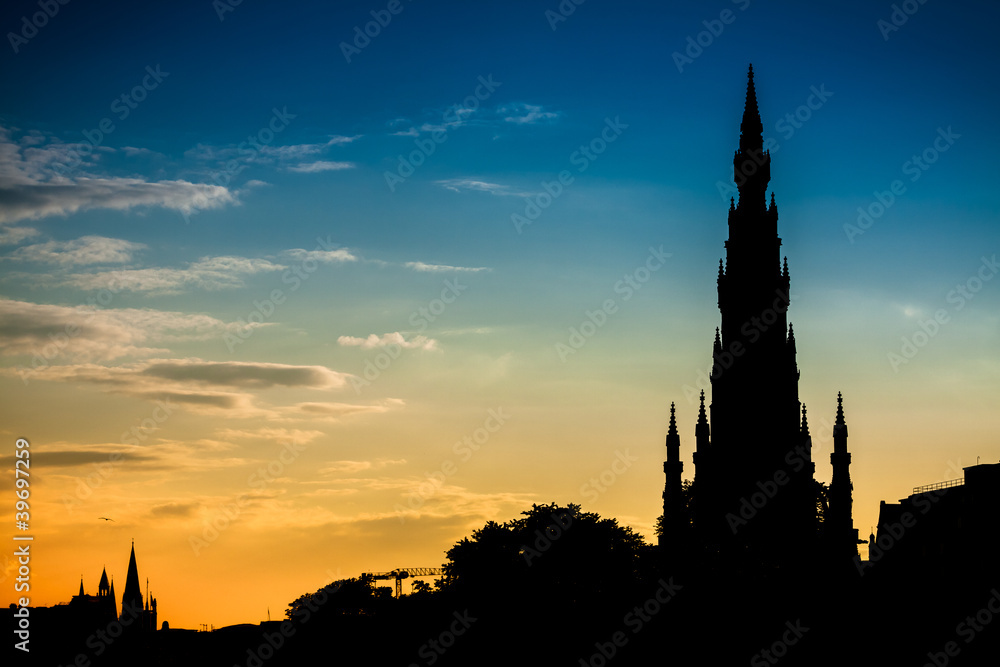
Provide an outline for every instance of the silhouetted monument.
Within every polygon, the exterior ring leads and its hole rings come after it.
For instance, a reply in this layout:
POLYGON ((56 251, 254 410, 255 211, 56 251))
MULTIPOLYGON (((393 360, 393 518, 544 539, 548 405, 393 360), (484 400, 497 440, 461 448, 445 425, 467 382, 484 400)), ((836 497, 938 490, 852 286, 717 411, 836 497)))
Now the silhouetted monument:
POLYGON ((766 193, 770 177, 770 155, 764 144, 751 65, 739 142, 733 161, 739 201, 731 200, 725 264, 720 258, 718 277, 718 303, 722 320, 713 344, 712 397, 707 413, 703 391, 696 426, 695 477, 686 504, 681 479, 680 443, 673 404, 666 446, 664 512, 660 545, 665 551, 692 549, 710 562, 753 567, 779 567, 822 552, 848 564, 857 552, 857 531, 853 529, 847 429, 839 393, 832 459, 834 472, 823 526, 818 521, 817 503, 826 503, 813 477, 815 470, 805 406, 799 402, 795 335, 787 317, 790 282, 787 256, 782 263, 777 228, 778 212, 773 191, 768 204, 766 193))

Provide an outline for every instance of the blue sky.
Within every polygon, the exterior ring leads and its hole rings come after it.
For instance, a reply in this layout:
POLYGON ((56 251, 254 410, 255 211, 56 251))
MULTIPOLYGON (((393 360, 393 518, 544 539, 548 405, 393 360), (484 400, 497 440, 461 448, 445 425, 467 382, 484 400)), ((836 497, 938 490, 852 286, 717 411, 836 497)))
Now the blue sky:
MULTIPOLYGON (((38 498, 53 541, 51 603, 68 597, 80 568, 57 566, 60 550, 104 561, 95 543, 143 537, 166 588, 181 591, 209 583, 172 580, 172 563, 195 558, 208 582, 224 581, 233 555, 248 547, 277 553, 292 538, 322 554, 289 580, 241 565, 272 597, 242 602, 276 607, 317 586, 332 559, 343 575, 404 565, 436 565, 449 545, 489 519, 508 519, 532 502, 589 500, 588 479, 630 446, 639 459, 626 483, 611 484, 588 509, 619 518, 651 538, 662 486, 662 443, 670 401, 676 401, 688 478, 696 407, 685 395, 708 365, 717 313, 715 286, 749 62, 753 63, 765 137, 773 137, 772 176, 784 253, 789 256, 802 397, 810 406, 820 479, 829 479, 822 434, 842 390, 853 440, 856 525, 866 534, 880 499, 903 497, 915 485, 961 476, 961 466, 996 459, 998 324, 996 161, 996 6, 991 3, 900 3, 913 12, 891 32, 892 3, 690 2, 584 2, 558 21, 559 2, 356 2, 279 4, 246 0, 234 7, 206 1, 162 3, 70 2, 42 20, 38 2, 8 2, 0 15, 0 243, 3 415, 7 435, 38 440, 53 491, 38 498), (237 524, 199 551, 189 541, 248 488, 248 475, 290 443, 308 447, 292 469, 255 494, 237 524), (416 503, 413 496, 499 406, 513 415, 457 473, 416 503), (579 351, 561 358, 558 349, 609 298, 616 310, 579 351), (661 247, 671 255, 626 299, 617 286, 661 247), (899 195, 862 233, 844 231, 896 181, 899 195), (79 486, 116 451, 125 457, 105 483, 79 486), (344 49, 378 16, 385 22, 362 48, 344 49), (163 421, 150 416, 165 396, 179 406, 163 421), (537 217, 519 229, 511 217, 543 202, 537 217), (115 527, 86 520, 123 506, 115 527), (551 201, 538 198, 561 174, 566 183, 551 201), (923 340, 930 318, 943 309, 946 321, 923 340), (894 364, 914 336, 927 343, 894 364), (411 173, 399 171, 402 158, 422 161, 411 173), (77 324, 65 346, 52 341, 77 324), (160 530, 138 535, 153 517, 160 530)), ((217 621, 252 620, 220 605, 217 621)), ((180 626, 204 621, 177 605, 180 626)))

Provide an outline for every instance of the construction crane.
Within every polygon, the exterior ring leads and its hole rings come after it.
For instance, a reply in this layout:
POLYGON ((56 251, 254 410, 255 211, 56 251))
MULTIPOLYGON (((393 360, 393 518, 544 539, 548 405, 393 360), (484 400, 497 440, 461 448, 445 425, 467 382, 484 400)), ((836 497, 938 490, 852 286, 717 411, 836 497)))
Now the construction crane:
POLYGON ((445 574, 445 570, 441 568, 417 567, 419 568, 400 568, 388 572, 366 573, 361 576, 368 576, 376 580, 395 580, 395 598, 401 597, 401 586, 402 580, 412 577, 419 577, 439 575, 445 574))

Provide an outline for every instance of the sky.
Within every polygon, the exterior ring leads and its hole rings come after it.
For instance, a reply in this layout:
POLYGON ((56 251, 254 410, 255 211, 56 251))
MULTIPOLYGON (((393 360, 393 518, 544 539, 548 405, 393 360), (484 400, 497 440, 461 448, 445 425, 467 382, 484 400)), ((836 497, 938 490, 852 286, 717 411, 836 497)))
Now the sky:
MULTIPOLYGON (((3 505, 14 535, 14 441, 30 441, 31 604, 66 603, 80 585, 95 593, 102 567, 123 586, 133 539, 140 571, 171 627, 259 622, 333 579, 403 567, 439 567, 449 546, 490 520, 506 521, 536 503, 573 503, 632 527, 651 541, 660 511, 669 405, 676 402, 685 478, 691 479, 698 389, 706 388, 718 311, 715 279, 723 247, 748 64, 752 63, 792 287, 789 317, 796 330, 801 399, 808 407, 818 479, 828 483, 837 392, 842 392, 850 435, 855 523, 864 537, 877 520, 879 501, 903 499, 915 486, 962 477, 962 466, 1000 461, 1000 357, 997 201, 997 6, 993 3, 600 2, 238 2, 7 2, 0 14, 0 417, 3 505)), ((15 562, 0 556, 0 605, 14 601, 15 562)))

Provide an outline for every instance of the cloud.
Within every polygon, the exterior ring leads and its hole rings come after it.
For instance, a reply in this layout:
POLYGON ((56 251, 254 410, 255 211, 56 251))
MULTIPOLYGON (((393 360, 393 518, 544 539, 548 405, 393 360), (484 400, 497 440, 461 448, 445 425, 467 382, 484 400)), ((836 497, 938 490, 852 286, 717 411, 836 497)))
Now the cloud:
POLYGON ((21 247, 9 255, 10 259, 25 261, 50 263, 62 266, 97 264, 117 264, 131 262, 134 252, 147 248, 145 244, 98 236, 85 236, 71 241, 52 241, 21 247))
POLYGON ((513 103, 497 108, 499 114, 506 114, 503 119, 505 122, 517 124, 535 124, 546 121, 553 120, 560 115, 555 112, 543 111, 541 106, 522 103, 513 103))
POLYGON ((422 335, 417 336, 408 342, 400 332, 393 332, 381 335, 371 334, 366 338, 343 336, 338 337, 338 343, 343 346, 355 346, 364 349, 371 349, 377 347, 382 347, 392 344, 407 349, 438 350, 437 341, 422 335))
MULTIPOLYGON (((47 366, 33 373, 30 377, 46 381, 93 384, 107 392, 139 398, 171 406, 180 405, 197 412, 223 412, 232 417, 261 417, 273 420, 281 418, 288 408, 258 407, 251 392, 279 388, 290 388, 324 390, 342 388, 350 376, 321 366, 302 366, 257 362, 213 362, 196 359, 155 359, 147 361, 111 366, 90 363, 47 366)), ((12 376, 18 373, 15 369, 2 368, 0 375, 12 376)))
POLYGON ((404 401, 397 399, 387 399, 380 404, 372 405, 363 405, 333 402, 307 402, 299 403, 291 407, 291 411, 307 417, 334 420, 351 415, 384 413, 390 410, 405 405, 404 401))
POLYGON ((326 171, 351 169, 356 168, 356 164, 349 162, 318 161, 310 163, 301 163, 297 165, 287 167, 285 170, 300 173, 314 173, 326 171))
POLYGON ((75 361, 104 361, 129 356, 148 356, 167 353, 165 349, 151 345, 173 342, 210 339, 240 330, 240 323, 227 323, 207 315, 145 309, 100 309, 89 306, 66 306, 41 304, 0 298, 0 356, 30 355, 32 367, 47 366, 61 359, 75 361))
POLYGON ((28 238, 38 235, 39 231, 33 228, 24 227, 0 226, 0 246, 7 245, 16 245, 28 238))
POLYGON ((377 459, 374 461, 363 461, 343 460, 330 462, 327 466, 322 467, 317 471, 322 475, 336 475, 340 473, 348 473, 352 474, 363 471, 381 469, 393 465, 399 465, 407 463, 405 459, 377 459))
POLYGON ((196 501, 189 503, 169 503, 153 506, 150 511, 150 515, 155 518, 185 518, 190 516, 201 506, 196 501))
POLYGON ((338 388, 345 385, 349 375, 331 370, 322 366, 303 366, 258 362, 209 362, 196 359, 158 360, 149 362, 138 372, 143 376, 187 383, 242 388, 302 387, 317 388, 338 388))
POLYGON ((236 194, 221 186, 179 180, 147 181, 140 178, 126 178, 94 175, 88 171, 96 168, 102 154, 115 152, 113 148, 88 144, 67 144, 38 133, 22 136, 18 142, 10 129, 0 126, 0 223, 39 219, 55 215, 68 215, 82 210, 103 209, 126 211, 136 207, 160 207, 188 214, 200 210, 214 209, 238 203, 236 194))
MULTIPOLYGON (((227 163, 233 160, 249 164, 286 166, 291 162, 300 162, 306 158, 317 156, 332 146, 345 145, 360 139, 362 135, 350 136, 332 135, 328 141, 317 143, 282 145, 255 145, 251 148, 244 144, 223 146, 215 146, 199 144, 185 152, 185 157, 204 162, 227 163)), ((328 164, 351 164, 349 163, 332 163, 328 164)), ((290 172, 298 169, 289 168, 290 172)))
POLYGON ((320 250, 290 249, 282 252, 281 254, 300 262, 309 261, 314 261, 324 263, 347 262, 357 261, 359 258, 346 248, 340 248, 332 250, 320 250))
POLYGON ((419 262, 406 262, 404 266, 411 269, 422 272, 432 272, 436 273, 443 272, 488 272, 493 269, 486 267, 462 267, 446 265, 428 264, 419 262))
POLYGON ((527 193, 514 191, 508 186, 489 182, 466 178, 461 178, 457 179, 449 179, 436 181, 437 184, 451 191, 458 192, 465 190, 477 192, 483 192, 495 195, 504 196, 513 196, 524 197, 529 196, 533 193, 527 193))
POLYGON ((217 436, 230 440, 263 440, 281 444, 287 444, 306 445, 323 436, 323 432, 316 430, 307 430, 266 427, 254 430, 236 429, 222 429, 217 432, 217 436))
POLYGON ((245 283, 243 277, 260 273, 281 271, 289 267, 264 259, 233 256, 203 257, 183 269, 167 268, 126 269, 111 271, 70 274, 55 281, 57 285, 74 287, 85 290, 105 289, 111 284, 119 291, 143 292, 160 295, 178 294, 190 288, 213 291, 243 287, 245 283))

